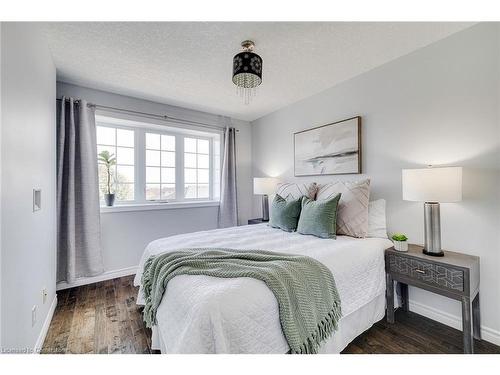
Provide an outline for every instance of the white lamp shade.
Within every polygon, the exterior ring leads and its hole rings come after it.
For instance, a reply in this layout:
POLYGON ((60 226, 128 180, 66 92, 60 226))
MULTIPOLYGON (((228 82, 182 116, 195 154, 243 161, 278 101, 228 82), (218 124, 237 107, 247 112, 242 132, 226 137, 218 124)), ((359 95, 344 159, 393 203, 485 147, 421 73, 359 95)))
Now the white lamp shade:
POLYGON ((411 201, 432 202, 456 202, 462 200, 462 167, 438 167, 434 168, 415 169, 402 169, 402 178, 403 200, 411 201))
POLYGON ((265 178, 254 178, 253 182, 253 186, 254 194, 257 195, 269 195, 274 194, 276 190, 276 186, 279 181, 278 179, 274 178, 267 177, 265 178))

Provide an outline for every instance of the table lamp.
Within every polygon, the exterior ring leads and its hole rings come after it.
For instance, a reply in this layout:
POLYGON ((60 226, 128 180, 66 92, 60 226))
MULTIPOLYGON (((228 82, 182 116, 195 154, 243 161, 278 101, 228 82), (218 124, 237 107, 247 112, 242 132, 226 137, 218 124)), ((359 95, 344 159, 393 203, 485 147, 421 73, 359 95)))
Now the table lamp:
POLYGON ((269 221, 269 210, 268 195, 274 194, 276 190, 276 186, 279 180, 275 178, 266 177, 264 178, 254 178, 253 183, 253 189, 255 195, 262 195, 262 221, 269 221))
POLYGON ((427 255, 436 256, 443 256, 444 253, 441 248, 440 207, 440 203, 462 201, 462 167, 430 167, 421 169, 402 169, 402 180, 403 200, 424 202, 424 246, 423 253, 427 255))

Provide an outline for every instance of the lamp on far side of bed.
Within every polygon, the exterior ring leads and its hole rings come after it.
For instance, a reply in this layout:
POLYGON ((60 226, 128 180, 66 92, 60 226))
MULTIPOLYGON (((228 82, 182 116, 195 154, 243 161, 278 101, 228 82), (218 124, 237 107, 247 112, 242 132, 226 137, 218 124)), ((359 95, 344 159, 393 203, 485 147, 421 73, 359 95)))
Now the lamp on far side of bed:
POLYGON ((254 178, 253 183, 253 189, 255 195, 262 195, 262 221, 269 221, 269 208, 268 195, 274 194, 276 190, 276 186, 279 180, 275 178, 266 177, 262 178, 254 178))
POLYGON ((424 228, 425 232, 423 253, 428 255, 437 256, 445 255, 441 248, 440 208, 440 203, 451 202, 457 202, 462 200, 462 167, 438 167, 434 168, 430 166, 428 168, 418 169, 402 169, 402 180, 403 200, 424 202, 424 228))

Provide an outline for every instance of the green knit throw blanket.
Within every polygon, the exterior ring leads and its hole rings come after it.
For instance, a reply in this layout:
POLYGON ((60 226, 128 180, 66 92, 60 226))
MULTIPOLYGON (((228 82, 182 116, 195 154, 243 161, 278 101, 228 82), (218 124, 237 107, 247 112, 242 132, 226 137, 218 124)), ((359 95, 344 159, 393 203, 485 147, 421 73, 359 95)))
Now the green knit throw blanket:
POLYGON ((190 248, 150 257, 145 264, 142 277, 142 285, 145 299, 144 320, 149 328, 156 324, 156 311, 160 304, 168 282, 177 275, 204 275, 223 278, 250 277, 263 281, 276 297, 279 307, 279 316, 282 330, 292 353, 299 354, 317 353, 320 344, 330 336, 337 328, 337 323, 341 316, 341 303, 332 273, 321 263, 309 257, 258 250, 245 250, 198 248, 190 248))

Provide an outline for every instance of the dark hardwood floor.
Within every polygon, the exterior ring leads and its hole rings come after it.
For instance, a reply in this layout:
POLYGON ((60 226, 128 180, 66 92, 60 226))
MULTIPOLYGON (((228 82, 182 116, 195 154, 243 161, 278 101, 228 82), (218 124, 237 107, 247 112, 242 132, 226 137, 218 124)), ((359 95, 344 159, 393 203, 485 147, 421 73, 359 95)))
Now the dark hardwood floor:
POLYGON ((58 291, 58 303, 42 349, 42 353, 151 353, 150 330, 146 328, 143 322, 141 311, 136 304, 137 288, 133 286, 133 275, 116 279, 69 289, 58 291))
MULTIPOLYGON (((150 330, 144 326, 140 309, 136 304, 137 289, 133 285, 133 277, 129 276, 99 283, 58 291, 58 304, 41 353, 152 353, 150 338, 150 330)), ((462 332, 413 313, 407 313, 397 310, 395 324, 388 324, 383 319, 357 338, 345 349, 342 353, 388 353, 462 353, 462 332)), ((484 341, 475 341, 475 353, 500 353, 500 347, 484 341)))

